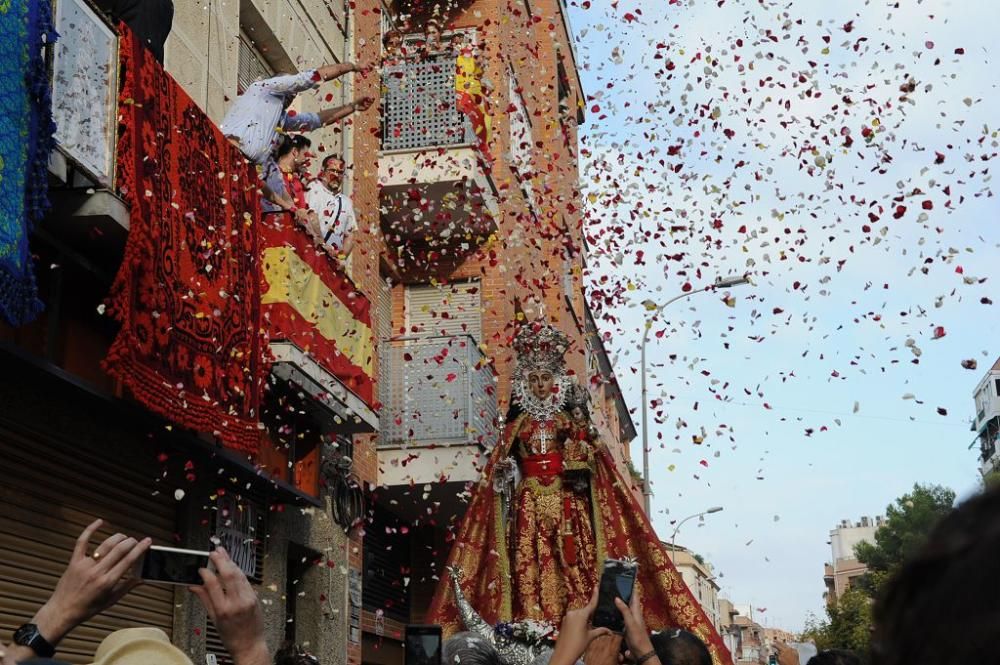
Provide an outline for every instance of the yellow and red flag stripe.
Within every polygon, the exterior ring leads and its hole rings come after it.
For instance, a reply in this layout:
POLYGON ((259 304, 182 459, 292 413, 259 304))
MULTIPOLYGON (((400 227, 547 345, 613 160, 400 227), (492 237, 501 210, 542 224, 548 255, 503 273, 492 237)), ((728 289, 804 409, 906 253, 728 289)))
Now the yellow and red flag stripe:
POLYGON ((309 354, 323 367, 368 404, 373 405, 374 336, 371 324, 370 303, 339 266, 326 254, 314 248, 311 239, 293 223, 288 215, 266 215, 261 225, 262 317, 270 339, 290 341, 309 354))

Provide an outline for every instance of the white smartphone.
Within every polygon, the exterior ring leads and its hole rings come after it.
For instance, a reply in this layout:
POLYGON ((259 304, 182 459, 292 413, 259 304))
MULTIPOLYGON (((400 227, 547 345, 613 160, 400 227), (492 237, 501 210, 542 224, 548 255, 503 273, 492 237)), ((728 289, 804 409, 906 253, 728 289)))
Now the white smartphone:
POLYGON ((198 572, 202 568, 209 568, 209 552, 158 546, 151 546, 143 558, 140 575, 141 579, 147 582, 182 585, 200 585, 204 582, 198 572))

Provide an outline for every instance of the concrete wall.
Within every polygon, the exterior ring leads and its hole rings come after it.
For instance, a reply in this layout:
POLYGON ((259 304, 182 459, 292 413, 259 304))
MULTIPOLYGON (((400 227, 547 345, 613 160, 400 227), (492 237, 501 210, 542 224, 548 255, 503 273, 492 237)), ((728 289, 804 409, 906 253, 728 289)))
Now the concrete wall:
POLYGON ((875 532, 878 528, 874 525, 864 527, 854 526, 845 528, 841 527, 830 531, 831 547, 835 569, 838 559, 854 559, 854 547, 861 542, 874 542, 875 532))
MULTIPOLYGON (((200 2, 175 2, 175 16, 171 34, 166 44, 165 67, 216 123, 221 121, 230 103, 237 95, 239 36, 242 29, 274 71, 301 71, 325 64, 346 61, 352 52, 348 20, 343 11, 344 3, 337 0, 204 0, 200 2)), ((344 78, 324 84, 317 93, 304 93, 292 108, 306 112, 339 105, 351 98, 351 74, 344 78)), ((312 133, 313 149, 320 154, 343 151, 346 126, 333 126, 312 133)))

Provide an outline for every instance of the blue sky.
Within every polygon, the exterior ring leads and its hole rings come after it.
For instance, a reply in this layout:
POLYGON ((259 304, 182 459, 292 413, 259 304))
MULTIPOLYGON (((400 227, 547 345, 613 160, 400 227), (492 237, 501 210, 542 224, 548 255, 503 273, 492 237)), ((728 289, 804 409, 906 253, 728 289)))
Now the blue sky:
MULTIPOLYGON (((663 335, 650 343, 650 399, 663 399, 662 416, 651 423, 654 525, 668 539, 675 520, 717 504, 725 511, 685 525, 677 540, 706 556, 715 567, 724 593, 734 601, 766 609, 757 619, 797 631, 809 612, 822 613, 823 563, 829 559, 828 531, 842 519, 877 514, 915 482, 944 484, 964 495, 978 488, 977 453, 969 450, 972 389, 1000 353, 998 307, 980 302, 995 295, 990 269, 998 263, 1000 204, 991 196, 990 155, 996 151, 996 55, 992 29, 1000 20, 1000 3, 931 1, 815 3, 658 2, 570 4, 584 88, 592 97, 581 141, 591 156, 582 167, 585 189, 592 197, 590 278, 595 287, 621 286, 627 298, 604 311, 599 325, 606 334, 638 430, 641 423, 638 366, 644 299, 662 303, 689 282, 697 288, 720 274, 751 274, 756 284, 732 290, 733 308, 717 292, 672 304, 652 330, 663 335), (961 368, 966 358, 979 361, 975 372, 961 368), (843 131, 849 131, 854 144, 843 149, 843 131), (861 133, 864 126, 875 132, 869 145, 861 133), (908 209, 894 220, 897 204, 908 209), (898 89, 912 79, 911 93, 898 89)), ((639 465, 642 449, 636 440, 632 454, 639 465)))

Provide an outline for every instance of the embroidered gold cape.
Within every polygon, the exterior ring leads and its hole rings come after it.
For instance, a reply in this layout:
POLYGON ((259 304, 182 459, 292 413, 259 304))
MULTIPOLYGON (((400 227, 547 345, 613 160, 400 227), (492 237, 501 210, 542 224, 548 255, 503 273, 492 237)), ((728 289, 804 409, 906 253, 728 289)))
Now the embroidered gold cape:
MULTIPOLYGON (((580 506, 574 506, 572 530, 583 537, 578 545, 576 569, 547 573, 552 579, 563 580, 563 590, 543 589, 546 566, 565 565, 565 555, 551 545, 551 529, 544 529, 538 534, 544 541, 539 549, 553 558, 539 562, 537 571, 515 570, 515 562, 527 560, 512 550, 511 544, 523 543, 524 516, 517 500, 537 501, 539 494, 533 490, 526 496, 523 480, 514 495, 515 533, 509 535, 500 494, 493 486, 498 462, 515 453, 526 415, 522 414, 509 428, 507 437, 491 454, 460 527, 447 564, 463 571, 461 586, 467 600, 491 624, 528 619, 544 619, 587 602, 605 558, 637 560, 639 564, 637 582, 647 627, 653 631, 675 626, 690 631, 704 641, 712 655, 714 665, 727 665, 733 661, 721 638, 671 562, 666 546, 659 540, 648 519, 618 471, 605 446, 594 445, 589 485, 590 504, 593 508, 592 540, 588 543, 579 523, 580 506), (586 587, 574 590, 582 579, 586 587), (535 607, 552 603, 549 609, 535 607)), ((442 574, 428 613, 428 622, 442 625, 446 635, 462 630, 453 593, 446 574, 442 574)))

